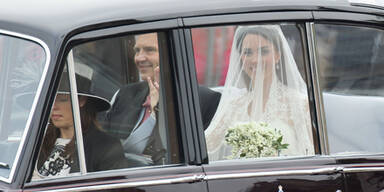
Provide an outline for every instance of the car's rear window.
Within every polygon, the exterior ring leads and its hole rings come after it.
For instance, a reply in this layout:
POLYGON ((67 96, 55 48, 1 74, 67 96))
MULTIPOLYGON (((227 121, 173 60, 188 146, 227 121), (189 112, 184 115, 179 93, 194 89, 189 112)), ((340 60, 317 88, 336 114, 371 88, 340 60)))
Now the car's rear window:
POLYGON ((29 115, 33 112, 35 96, 37 95, 40 82, 43 76, 43 71, 47 57, 43 47, 32 41, 11 36, 0 34, 0 154, 0 177, 9 178, 12 168, 16 164, 18 150, 31 120, 29 115))
POLYGON ((318 56, 318 72, 323 100, 326 124, 328 135, 329 148, 331 154, 371 153, 382 153, 384 150, 383 139, 384 133, 382 128, 384 124, 382 116, 384 107, 384 64, 383 50, 384 44, 384 34, 382 30, 373 28, 352 26, 331 24, 319 24, 315 27, 318 56))

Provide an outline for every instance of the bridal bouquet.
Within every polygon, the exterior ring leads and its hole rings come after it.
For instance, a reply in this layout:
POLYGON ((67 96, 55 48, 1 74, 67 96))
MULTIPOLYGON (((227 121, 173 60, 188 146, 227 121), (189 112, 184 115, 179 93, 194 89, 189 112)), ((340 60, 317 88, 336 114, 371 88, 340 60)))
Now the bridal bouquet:
POLYGON ((280 151, 287 148, 289 144, 283 144, 282 142, 283 136, 280 130, 270 128, 268 124, 263 122, 259 123, 254 122, 250 122, 237 125, 228 129, 225 138, 226 142, 232 147, 232 156, 229 158, 252 158, 259 157, 278 156, 280 153, 280 151))

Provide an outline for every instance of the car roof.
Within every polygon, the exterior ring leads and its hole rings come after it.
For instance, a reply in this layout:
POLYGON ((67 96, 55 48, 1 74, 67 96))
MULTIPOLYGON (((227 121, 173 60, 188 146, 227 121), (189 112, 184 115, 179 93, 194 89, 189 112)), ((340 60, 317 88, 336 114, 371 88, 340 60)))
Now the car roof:
POLYGON ((2 6, 0 6, 0 30, 6 30, 26 34, 48 41, 54 42, 58 37, 62 38, 67 36, 73 30, 82 28, 84 30, 91 29, 98 25, 99 27, 112 26, 153 20, 153 21, 171 18, 188 17, 204 15, 213 15, 227 13, 236 13, 256 11, 293 10, 324 10, 351 7, 347 0, 192 0, 111 0, 107 1, 103 0, 37 0, 31 1, 17 0, 2 1, 2 6))

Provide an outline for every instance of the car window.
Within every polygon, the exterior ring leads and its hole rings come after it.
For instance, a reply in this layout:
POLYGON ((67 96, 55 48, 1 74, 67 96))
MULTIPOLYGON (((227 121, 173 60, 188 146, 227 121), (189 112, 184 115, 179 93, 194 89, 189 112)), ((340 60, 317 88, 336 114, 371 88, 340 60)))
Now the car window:
POLYGON ((13 167, 16 162, 18 149, 24 141, 24 136, 29 126, 31 116, 35 106, 34 102, 35 98, 39 93, 38 88, 40 83, 44 76, 43 72, 46 65, 46 60, 47 56, 43 47, 36 42, 11 36, 4 35, 0 34, 0 110, 0 151, 2 155, 0 157, 0 177, 8 178, 13 167))
POLYGON ((168 55, 166 33, 154 33, 135 34, 92 41, 77 45, 70 52, 67 59, 67 65, 64 69, 53 106, 51 110, 50 121, 46 131, 35 172, 37 179, 54 178, 61 176, 68 176, 79 173, 84 174, 81 167, 86 168, 85 173, 131 168, 177 164, 182 162, 178 145, 179 141, 174 118, 169 120, 168 117, 174 117, 174 102, 172 90, 170 89, 171 77, 160 75, 170 73, 170 62, 168 55), (71 83, 71 74, 76 81, 76 95, 73 99, 70 94, 75 84, 71 83), (72 62, 74 72, 70 72, 72 62), (75 142, 82 137, 82 142, 75 142), (82 165, 83 158, 86 165, 82 165), (73 105, 73 113, 70 106, 73 105))
MULTIPOLYGON (((39 154, 37 162, 34 168, 35 168, 32 179, 35 180, 75 174, 80 172, 79 167, 79 161, 78 152, 75 145, 76 141, 72 105, 70 91, 70 87, 68 70, 66 66, 60 80, 59 86, 51 112, 49 122, 46 127, 45 134, 39 154)), ((79 102, 82 100, 79 95, 79 102)))
POLYGON ((378 153, 384 151, 383 142, 382 138, 384 134, 382 129, 384 122, 381 116, 384 104, 384 59, 383 55, 384 39, 384 34, 382 30, 365 27, 325 24, 315 24, 316 41, 318 54, 318 73, 324 109, 330 154, 369 153, 378 153))
POLYGON ((199 85, 200 103, 201 108, 209 159, 211 161, 234 159, 241 159, 271 157, 284 157, 314 155, 313 137, 304 69, 303 42, 300 35, 302 26, 293 24, 265 24, 261 25, 246 25, 207 27, 192 29, 192 34, 195 63, 199 85), (203 89, 209 89, 209 91, 200 91, 203 89), (209 109, 217 107, 216 111, 209 109))

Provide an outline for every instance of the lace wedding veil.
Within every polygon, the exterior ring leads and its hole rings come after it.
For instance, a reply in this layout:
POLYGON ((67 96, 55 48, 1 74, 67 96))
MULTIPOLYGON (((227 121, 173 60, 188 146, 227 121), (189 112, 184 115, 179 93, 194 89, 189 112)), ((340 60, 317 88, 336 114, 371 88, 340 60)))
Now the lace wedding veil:
POLYGON ((272 127, 280 130, 283 136, 283 143, 289 143, 288 149, 282 151, 282 155, 310 155, 314 153, 311 127, 308 104, 306 85, 299 71, 287 41, 279 25, 255 25, 253 26, 239 26, 236 30, 232 46, 229 67, 221 99, 216 113, 209 127, 205 132, 207 143, 209 158, 211 160, 217 160, 224 159, 231 154, 231 148, 225 144, 225 135, 228 128, 239 123, 250 122, 262 122, 267 123, 272 127))

